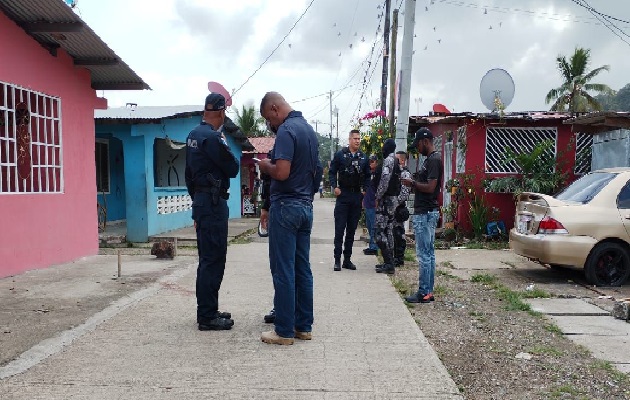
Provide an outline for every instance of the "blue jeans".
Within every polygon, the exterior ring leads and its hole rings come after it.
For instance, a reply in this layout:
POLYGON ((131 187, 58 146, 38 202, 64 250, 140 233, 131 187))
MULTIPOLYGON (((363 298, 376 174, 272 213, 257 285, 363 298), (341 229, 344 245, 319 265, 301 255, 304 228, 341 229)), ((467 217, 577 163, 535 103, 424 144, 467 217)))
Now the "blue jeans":
POLYGON ((419 264, 419 293, 422 295, 433 293, 434 287, 435 263, 435 251, 434 247, 435 235, 435 231, 439 217, 439 211, 432 211, 425 214, 417 214, 413 215, 413 226, 415 234, 416 248, 416 254, 419 264))
POLYGON ((272 203, 269 212, 269 249, 270 265, 275 292, 274 298, 275 320, 275 331, 280 337, 294 338, 294 330, 305 332, 311 332, 314 318, 313 313, 313 280, 309 258, 310 254, 310 238, 313 220, 313 205, 303 201, 283 199, 272 203))
POLYGON ((374 250, 378 250, 378 246, 376 244, 374 240, 375 234, 374 235, 375 212, 375 208, 365 208, 365 218, 368 231, 370 239, 369 244, 369 249, 374 250))

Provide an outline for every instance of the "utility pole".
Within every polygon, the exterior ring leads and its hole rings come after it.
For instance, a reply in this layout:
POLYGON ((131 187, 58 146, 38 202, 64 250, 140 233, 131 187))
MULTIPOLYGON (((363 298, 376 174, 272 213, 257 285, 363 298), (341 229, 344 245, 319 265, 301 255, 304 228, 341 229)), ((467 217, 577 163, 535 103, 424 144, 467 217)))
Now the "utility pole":
POLYGON ((385 13, 384 40, 384 47, 383 60, 382 73, 381 96, 381 102, 380 106, 382 111, 386 112, 387 110, 386 104, 387 94, 388 67, 389 49, 390 18, 391 6, 391 0, 386 0, 385 13))
POLYGON ((413 39, 415 27, 415 20, 416 0, 405 0, 405 13, 401 60, 400 95, 400 105, 396 127, 396 146, 398 151, 407 151, 407 138, 409 123, 410 93, 412 65, 413 47, 413 39))
POLYGON ((335 106, 333 111, 336 117, 336 125, 335 123, 336 129, 336 142, 335 151, 338 151, 339 145, 339 109, 335 106))
POLYGON ((392 21, 391 52, 390 66, 389 73, 390 91, 389 114, 389 136, 394 138, 395 126, 395 113, 396 91, 396 54, 397 42, 398 20, 399 10, 394 8, 392 21))
POLYGON ((330 135, 329 133, 330 141, 330 159, 332 163, 332 161, 334 157, 334 152, 332 134, 333 130, 332 115, 332 91, 329 91, 329 97, 330 117, 330 135))

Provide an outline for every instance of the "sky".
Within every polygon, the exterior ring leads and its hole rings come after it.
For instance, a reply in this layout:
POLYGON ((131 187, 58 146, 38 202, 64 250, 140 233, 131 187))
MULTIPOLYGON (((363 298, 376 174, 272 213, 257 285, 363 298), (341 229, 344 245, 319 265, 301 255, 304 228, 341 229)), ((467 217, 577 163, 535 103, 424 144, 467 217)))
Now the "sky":
MULTIPOLYGON (((128 101, 142 106, 201 104, 208 92, 207 82, 217 80, 233 93, 233 106, 228 115, 234 116, 234 109, 253 104, 258 108, 262 96, 269 91, 278 91, 323 134, 331 134, 330 90, 332 94, 332 107, 339 112, 332 117, 332 135, 344 140, 358 118, 378 108, 382 75, 384 0, 232 0, 224 2, 213 0, 79 0, 74 11, 153 89, 142 91, 106 91, 97 93, 107 98, 110 107, 124 106, 128 101)), ((563 83, 555 62, 557 55, 571 56, 576 47, 591 49, 591 69, 610 64, 610 71, 601 73, 595 81, 619 90, 630 81, 630 0, 586 0, 595 10, 615 18, 616 27, 607 27, 577 3, 584 0, 392 0, 392 9, 399 9, 397 65, 399 69, 404 29, 405 3, 416 4, 409 115, 427 115, 435 103, 444 104, 451 112, 488 112, 480 99, 480 81, 489 69, 504 68, 515 82, 515 95, 506 112, 543 111, 550 107, 544 100, 547 92, 563 83)))

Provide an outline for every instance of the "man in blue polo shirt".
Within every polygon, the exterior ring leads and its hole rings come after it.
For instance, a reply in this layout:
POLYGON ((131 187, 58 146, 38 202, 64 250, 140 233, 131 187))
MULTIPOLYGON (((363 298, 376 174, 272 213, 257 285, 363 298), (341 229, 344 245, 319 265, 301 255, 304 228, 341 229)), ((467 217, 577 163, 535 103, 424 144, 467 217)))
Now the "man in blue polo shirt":
POLYGON ((317 137, 313 128, 309 125, 300 112, 294 111, 282 96, 275 92, 269 92, 262 98, 260 110, 271 130, 277 132, 271 158, 259 161, 260 171, 271 176, 270 197, 271 203, 268 216, 269 250, 270 265, 274 287, 275 330, 262 333, 261 340, 266 343, 285 345, 293 344, 295 338, 310 341, 313 321, 313 281, 310 263, 310 238, 313 220, 313 196, 318 191, 323 171, 319 158, 317 137))

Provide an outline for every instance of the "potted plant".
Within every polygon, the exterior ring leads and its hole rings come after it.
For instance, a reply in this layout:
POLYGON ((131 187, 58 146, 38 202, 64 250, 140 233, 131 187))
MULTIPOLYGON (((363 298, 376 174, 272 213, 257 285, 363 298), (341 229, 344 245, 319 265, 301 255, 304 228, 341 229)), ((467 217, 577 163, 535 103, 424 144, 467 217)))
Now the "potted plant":
POLYGON ((445 182, 445 189, 453 195, 456 195, 459 187, 459 180, 455 178, 451 178, 445 182))

